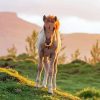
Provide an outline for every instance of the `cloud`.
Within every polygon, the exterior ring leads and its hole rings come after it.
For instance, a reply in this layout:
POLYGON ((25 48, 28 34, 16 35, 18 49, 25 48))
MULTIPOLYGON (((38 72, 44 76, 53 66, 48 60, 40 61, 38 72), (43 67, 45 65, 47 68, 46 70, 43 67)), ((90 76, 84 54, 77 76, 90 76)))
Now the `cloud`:
POLYGON ((0 3, 0 11, 6 11, 15 12, 19 15, 18 16, 26 20, 37 24, 41 26, 43 25, 42 17, 44 14, 47 15, 51 14, 52 15, 57 15, 61 23, 61 29, 60 27, 61 32, 65 33, 74 32, 81 32, 96 33, 100 33, 100 0, 9 0, 11 1, 5 0, 1 0, 0 3))
MULTIPOLYGON (((63 33, 71 33, 76 32, 91 33, 100 33, 100 21, 91 21, 77 17, 78 16, 70 16, 66 17, 61 17, 59 18, 60 24, 60 32, 63 33)), ((35 16, 31 15, 28 15, 20 14, 18 16, 21 18, 30 22, 32 22, 41 26, 42 28, 43 24, 42 16, 33 15, 35 16)))
POLYGON ((41 15, 47 14, 45 15, 51 14, 63 17, 64 16, 76 16, 84 19, 93 20, 100 20, 100 0, 58 0, 60 1, 56 0, 13 0, 7 1, 9 0, 3 0, 3 1, 1 0, 0 3, 0 11, 7 11, 16 12, 20 14, 38 15, 42 16, 41 15))
POLYGON ((93 33, 100 33, 100 21, 90 21, 74 16, 71 16, 64 18, 60 20, 61 24, 61 25, 60 29, 62 33, 67 33, 65 32, 69 33, 78 32, 89 33, 93 34, 91 33, 95 34, 93 33))

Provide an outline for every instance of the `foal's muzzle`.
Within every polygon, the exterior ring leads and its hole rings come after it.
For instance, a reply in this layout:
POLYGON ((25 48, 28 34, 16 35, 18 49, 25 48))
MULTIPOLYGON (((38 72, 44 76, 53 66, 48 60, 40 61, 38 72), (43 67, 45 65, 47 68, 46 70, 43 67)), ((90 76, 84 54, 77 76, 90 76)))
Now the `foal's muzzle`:
POLYGON ((45 44, 46 46, 50 46, 51 44, 51 39, 46 39, 45 44))

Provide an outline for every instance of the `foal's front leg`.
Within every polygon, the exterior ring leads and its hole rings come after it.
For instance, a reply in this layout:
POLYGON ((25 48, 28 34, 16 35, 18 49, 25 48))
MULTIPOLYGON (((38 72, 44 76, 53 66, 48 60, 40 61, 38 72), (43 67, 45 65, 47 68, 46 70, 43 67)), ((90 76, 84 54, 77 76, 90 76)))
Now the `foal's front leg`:
POLYGON ((50 65, 49 70, 48 83, 48 93, 54 94, 53 93, 53 85, 52 84, 53 80, 52 82, 53 79, 54 67, 55 56, 54 56, 50 58, 50 65))
POLYGON ((38 70, 36 80, 36 86, 34 87, 39 87, 40 86, 41 74, 43 68, 43 64, 42 63, 43 57, 39 57, 39 59, 38 70))
POLYGON ((48 78, 48 71, 49 67, 48 62, 48 58, 46 57, 44 57, 44 72, 45 70, 43 82, 42 85, 42 87, 46 87, 48 78))

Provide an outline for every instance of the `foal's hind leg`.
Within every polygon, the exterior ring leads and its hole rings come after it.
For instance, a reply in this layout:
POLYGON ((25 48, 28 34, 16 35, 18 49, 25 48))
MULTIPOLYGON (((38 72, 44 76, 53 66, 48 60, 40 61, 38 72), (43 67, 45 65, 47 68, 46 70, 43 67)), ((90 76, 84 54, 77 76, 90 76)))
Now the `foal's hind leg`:
POLYGON ((42 85, 44 87, 46 87, 48 78, 48 67, 49 69, 48 61, 47 57, 44 57, 44 68, 45 74, 44 72, 44 77, 42 85))
POLYGON ((36 86, 34 87, 39 87, 40 85, 41 77, 41 73, 43 68, 43 64, 42 63, 43 57, 39 57, 39 59, 38 70, 36 80, 36 86))
POLYGON ((53 89, 56 90, 56 79, 57 71, 57 67, 58 57, 56 57, 54 64, 54 68, 53 79, 52 83, 53 81, 53 89))

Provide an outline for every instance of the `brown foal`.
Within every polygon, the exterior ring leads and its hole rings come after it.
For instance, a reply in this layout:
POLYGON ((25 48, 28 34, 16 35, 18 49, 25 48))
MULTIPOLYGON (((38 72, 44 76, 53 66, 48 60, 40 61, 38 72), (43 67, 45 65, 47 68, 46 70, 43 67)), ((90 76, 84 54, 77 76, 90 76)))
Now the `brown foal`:
POLYGON ((57 66, 58 54, 61 47, 61 42, 60 35, 58 31, 59 27, 59 22, 56 16, 47 16, 47 18, 44 14, 43 18, 44 24, 42 31, 39 33, 38 38, 37 44, 38 48, 39 59, 38 66, 38 70, 36 80, 36 87, 39 87, 39 85, 41 77, 41 73, 43 68, 43 63, 44 65, 44 77, 42 85, 44 87, 46 87, 48 81, 48 93, 53 93, 53 90, 56 90, 56 82, 57 66))

